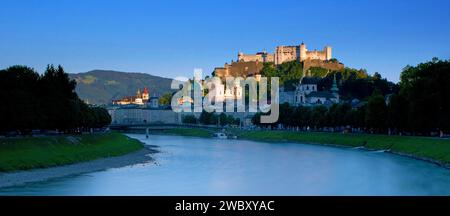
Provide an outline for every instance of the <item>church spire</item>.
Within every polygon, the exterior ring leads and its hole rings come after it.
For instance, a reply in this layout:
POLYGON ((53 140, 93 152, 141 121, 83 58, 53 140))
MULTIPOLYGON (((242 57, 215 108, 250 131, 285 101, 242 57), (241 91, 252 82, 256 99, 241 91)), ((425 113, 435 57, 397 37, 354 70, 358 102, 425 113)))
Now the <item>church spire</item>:
POLYGON ((336 74, 334 74, 333 84, 331 90, 333 93, 337 93, 339 90, 337 84, 336 78, 336 74))

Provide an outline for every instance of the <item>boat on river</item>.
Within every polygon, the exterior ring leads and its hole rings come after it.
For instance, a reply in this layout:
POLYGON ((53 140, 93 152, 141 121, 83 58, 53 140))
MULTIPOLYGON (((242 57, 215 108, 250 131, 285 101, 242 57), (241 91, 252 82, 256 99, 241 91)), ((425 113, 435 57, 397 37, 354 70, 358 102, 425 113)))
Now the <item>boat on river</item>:
POLYGON ((226 139, 229 137, 224 133, 218 132, 220 133, 214 133, 213 136, 215 138, 222 139, 226 139))

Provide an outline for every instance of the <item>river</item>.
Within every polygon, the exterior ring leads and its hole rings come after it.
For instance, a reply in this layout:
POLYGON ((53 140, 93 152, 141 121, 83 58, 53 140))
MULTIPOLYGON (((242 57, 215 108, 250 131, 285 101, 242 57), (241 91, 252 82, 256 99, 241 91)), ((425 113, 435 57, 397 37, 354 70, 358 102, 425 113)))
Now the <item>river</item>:
POLYGON ((0 189, 0 195, 450 195, 450 170, 426 162, 382 152, 376 152, 354 149, 291 143, 267 143, 239 140, 223 140, 174 136, 151 135, 149 139, 139 134, 130 134, 129 136, 140 139, 147 144, 159 146, 160 153, 154 154, 155 161, 148 163, 55 179, 43 182, 27 184, 22 186, 0 189))

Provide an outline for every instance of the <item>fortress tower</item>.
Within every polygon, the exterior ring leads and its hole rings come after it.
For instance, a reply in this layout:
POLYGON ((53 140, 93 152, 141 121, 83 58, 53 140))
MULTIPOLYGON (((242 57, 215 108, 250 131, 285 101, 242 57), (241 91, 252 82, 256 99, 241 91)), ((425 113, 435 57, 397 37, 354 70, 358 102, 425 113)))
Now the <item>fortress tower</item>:
POLYGON ((284 47, 282 46, 277 46, 275 52, 275 62, 274 60, 275 65, 282 64, 280 63, 284 62, 284 58, 282 57, 284 57, 283 53, 284 47))
POLYGON ((302 41, 302 44, 300 46, 300 58, 299 56, 300 62, 304 62, 302 61, 306 60, 307 52, 306 46, 302 41))
POLYGON ((328 60, 332 59, 332 48, 330 46, 326 46, 324 50, 326 55, 326 60, 328 60))

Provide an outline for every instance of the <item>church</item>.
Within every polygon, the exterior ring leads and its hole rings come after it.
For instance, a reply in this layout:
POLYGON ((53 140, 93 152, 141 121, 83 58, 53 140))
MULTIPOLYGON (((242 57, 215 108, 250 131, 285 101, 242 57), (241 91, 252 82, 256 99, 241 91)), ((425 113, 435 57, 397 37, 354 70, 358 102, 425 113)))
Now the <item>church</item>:
POLYGON ((294 91, 288 91, 280 90, 280 103, 288 103, 292 105, 299 106, 315 106, 320 105, 329 106, 335 103, 339 103, 340 99, 339 95, 339 91, 336 80, 335 76, 333 80, 333 85, 329 91, 319 91, 317 85, 318 87, 318 79, 311 77, 304 77, 296 86, 294 91))
POLYGON ((137 105, 143 105, 150 101, 149 92, 149 91, 147 87, 145 87, 142 92, 138 89, 135 96, 126 96, 121 99, 117 100, 113 100, 112 103, 114 105, 128 105, 132 104, 137 105))

